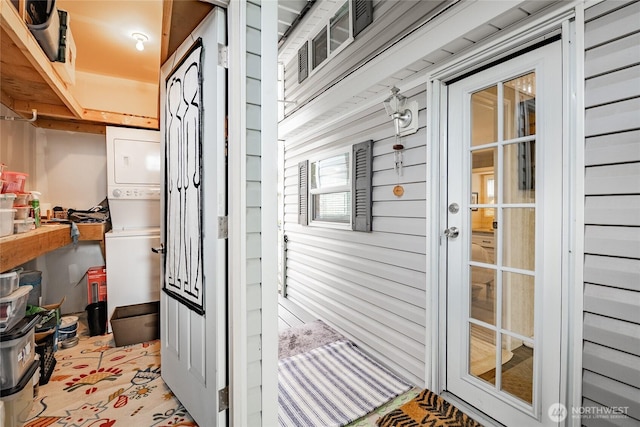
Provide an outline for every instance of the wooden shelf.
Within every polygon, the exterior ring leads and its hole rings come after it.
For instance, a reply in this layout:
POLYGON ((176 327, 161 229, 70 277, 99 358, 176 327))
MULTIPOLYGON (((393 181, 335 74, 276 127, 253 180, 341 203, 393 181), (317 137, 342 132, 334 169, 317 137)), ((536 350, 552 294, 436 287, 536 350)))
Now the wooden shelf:
MULTIPOLYGON (((68 224, 45 224, 38 228, 25 233, 15 234, 0 238, 0 272, 4 272, 56 249, 63 247, 72 243, 71 234, 71 226, 68 224)), ((79 241, 94 241, 99 242, 104 256, 104 235, 108 230, 108 225, 103 223, 91 223, 87 224, 77 224, 80 232, 79 241)))
POLYGON ((4 105, 24 118, 32 118, 32 110, 36 109, 38 118, 33 124, 38 127, 81 132, 105 134, 105 125, 115 125, 154 129, 159 129, 159 118, 141 116, 122 111, 113 112, 92 110, 83 107, 71 92, 70 87, 58 74, 53 64, 42 50, 26 24, 18 9, 23 9, 24 2, 20 0, 17 10, 11 0, 0 0, 0 102, 4 105))

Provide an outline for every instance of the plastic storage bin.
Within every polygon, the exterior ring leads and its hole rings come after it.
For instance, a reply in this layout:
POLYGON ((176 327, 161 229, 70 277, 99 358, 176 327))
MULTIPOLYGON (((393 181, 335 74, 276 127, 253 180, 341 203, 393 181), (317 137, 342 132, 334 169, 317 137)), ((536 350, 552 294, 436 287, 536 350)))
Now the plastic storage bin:
POLYGON ((14 206, 13 208, 16 212, 14 218, 14 220, 18 220, 25 219, 29 217, 29 213, 31 209, 31 207, 27 205, 22 205, 24 206, 14 206))
POLYGON ((34 218, 26 218, 22 219, 18 219, 14 220, 14 233, 17 234, 24 233, 29 231, 35 228, 35 222, 34 218))
POLYGON ((32 316, 28 318, 24 318, 14 327, 8 331, 0 334, 0 359, 2 362, 0 365, 0 388, 7 389, 15 387, 20 381, 24 373, 29 367, 33 361, 36 355, 34 332, 39 316, 32 316))
POLYGON ((5 181, 2 192, 5 193, 23 193, 24 191, 25 184, 28 174, 20 172, 8 171, 4 171, 2 174, 2 180, 5 181))
POLYGON ((16 211, 13 209, 0 209, 0 237, 1 237, 13 234, 14 230, 14 219, 16 211))
POLYGON ((13 202, 13 203, 12 207, 21 206, 25 206, 29 205, 29 203, 30 193, 12 193, 16 196, 13 202))
POLYGON ((17 271, 12 271, 0 274, 0 297, 4 297, 9 295, 14 292, 17 288, 20 282, 19 275, 17 271))
POLYGON ((26 313, 26 305, 30 290, 31 292, 32 286, 20 286, 18 289, 8 296, 0 298, 0 332, 4 332, 9 330, 24 318, 26 313))
POLYGON ((42 291, 42 272, 38 270, 24 270, 19 273, 19 286, 24 286, 28 285, 32 286, 27 302, 28 305, 37 306, 41 306, 41 300, 40 302, 42 291))
POLYGON ((28 420, 34 401, 34 388, 37 383, 37 377, 39 374, 39 362, 34 360, 17 385, 12 388, 0 390, 0 401, 2 401, 4 408, 4 427, 22 426, 28 420))
POLYGON ((0 209, 11 209, 13 206, 14 202, 16 198, 16 194, 12 193, 7 193, 5 194, 0 194, 0 209))

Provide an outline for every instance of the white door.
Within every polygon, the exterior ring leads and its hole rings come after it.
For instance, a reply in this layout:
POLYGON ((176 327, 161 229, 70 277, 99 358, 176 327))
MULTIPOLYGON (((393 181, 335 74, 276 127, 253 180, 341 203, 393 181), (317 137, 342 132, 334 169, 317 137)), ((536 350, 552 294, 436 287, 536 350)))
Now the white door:
POLYGON ((226 43, 225 12, 216 7, 161 68, 161 125, 164 178, 162 192, 162 241, 164 248, 161 303, 162 378, 200 426, 226 425, 226 413, 218 402, 219 391, 225 387, 227 380, 226 315, 226 241, 218 236, 218 218, 226 215, 226 183, 224 122, 226 111, 226 94, 225 71, 218 63, 218 45, 226 43))
POLYGON ((560 401, 561 276, 562 222, 562 75, 560 42, 555 42, 453 83, 448 87, 448 173, 447 228, 444 239, 447 243, 447 348, 446 390, 507 426, 533 426, 553 424, 548 408, 560 401))

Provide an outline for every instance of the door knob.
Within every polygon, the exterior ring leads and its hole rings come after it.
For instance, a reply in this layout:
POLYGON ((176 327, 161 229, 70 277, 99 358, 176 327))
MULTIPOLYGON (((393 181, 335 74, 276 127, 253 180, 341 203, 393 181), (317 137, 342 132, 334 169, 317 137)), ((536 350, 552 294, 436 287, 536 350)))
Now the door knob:
POLYGON ((455 238, 459 236, 459 229, 456 227, 451 227, 444 230, 444 235, 450 238, 455 238))
POLYGON ((162 243, 160 247, 153 247, 151 248, 152 252, 160 254, 164 254, 164 247, 162 243))

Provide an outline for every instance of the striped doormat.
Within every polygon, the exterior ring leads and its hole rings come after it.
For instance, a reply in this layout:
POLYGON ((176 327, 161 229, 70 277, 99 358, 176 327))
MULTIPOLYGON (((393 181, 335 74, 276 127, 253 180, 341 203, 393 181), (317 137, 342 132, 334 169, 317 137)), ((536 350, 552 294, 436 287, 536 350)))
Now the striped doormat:
POLYGON ((364 354, 350 341, 340 340, 279 361, 279 405, 278 418, 280 427, 334 427, 343 426, 357 419, 409 389, 410 385, 364 354))
POLYGON ((458 409, 434 393, 425 389, 417 397, 395 410, 381 417, 377 422, 378 427, 468 427, 482 427, 481 425, 458 409))

